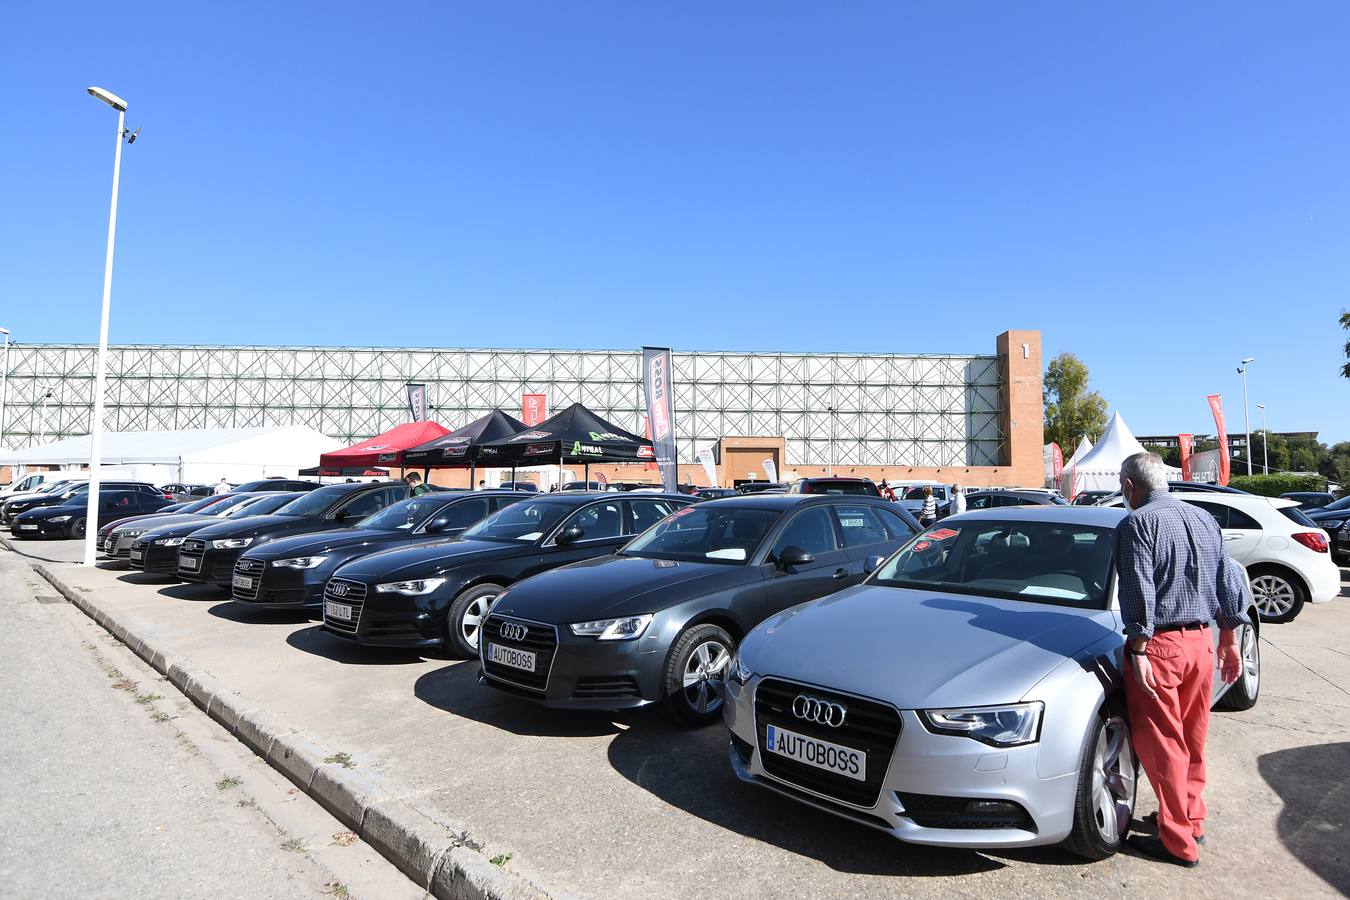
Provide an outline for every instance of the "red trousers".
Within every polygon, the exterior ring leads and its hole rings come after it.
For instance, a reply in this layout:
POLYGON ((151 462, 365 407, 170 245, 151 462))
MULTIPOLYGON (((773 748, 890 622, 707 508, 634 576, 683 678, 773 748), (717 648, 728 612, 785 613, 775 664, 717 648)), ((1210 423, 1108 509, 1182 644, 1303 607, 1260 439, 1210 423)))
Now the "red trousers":
POLYGON ((1200 630, 1156 633, 1146 646, 1159 700, 1147 697, 1130 672, 1126 678, 1126 698, 1134 750, 1157 795, 1159 836, 1168 851, 1186 861, 1199 858, 1195 838, 1203 834, 1207 810, 1201 796, 1205 785, 1205 750, 1214 675, 1214 652, 1208 627, 1200 630))

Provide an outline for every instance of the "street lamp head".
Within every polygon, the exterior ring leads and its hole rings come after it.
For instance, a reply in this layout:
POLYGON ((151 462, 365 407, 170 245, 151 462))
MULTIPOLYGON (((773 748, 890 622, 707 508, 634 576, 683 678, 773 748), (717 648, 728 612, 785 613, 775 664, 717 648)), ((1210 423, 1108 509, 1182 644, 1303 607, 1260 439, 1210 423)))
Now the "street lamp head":
POLYGON ((10 331, 6 328, 0 327, 0 333, 7 337, 10 335, 10 331))
POLYGON ((1241 361, 1244 366, 1255 361, 1255 358, 1245 358, 1241 361))
POLYGON ((103 102, 119 112, 126 112, 128 106, 126 101, 114 94, 102 88, 95 86, 91 86, 87 90, 90 95, 103 102))

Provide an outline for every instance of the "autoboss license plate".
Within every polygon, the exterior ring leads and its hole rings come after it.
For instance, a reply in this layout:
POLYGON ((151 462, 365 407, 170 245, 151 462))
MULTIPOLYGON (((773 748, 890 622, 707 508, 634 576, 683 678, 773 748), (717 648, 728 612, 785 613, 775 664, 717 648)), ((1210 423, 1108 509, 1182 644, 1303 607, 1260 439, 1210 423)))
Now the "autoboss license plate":
POLYGON ((536 671, 537 658, 535 653, 488 643, 488 660, 509 667, 532 673, 536 671))
POLYGON ((197 570, 200 560, 194 557, 180 556, 180 567, 187 570, 197 570))
POLYGON ((237 574, 233 576, 232 583, 234 587, 240 588, 246 590, 252 590, 254 583, 253 577, 241 575, 237 574))
POLYGON ((353 607, 343 604, 336 603, 331 601, 325 601, 325 615, 330 618, 346 621, 351 621, 353 616, 353 607))
POLYGON ((765 749, 778 755, 827 771, 860 781, 866 781, 866 752, 793 732, 774 725, 766 725, 765 749))

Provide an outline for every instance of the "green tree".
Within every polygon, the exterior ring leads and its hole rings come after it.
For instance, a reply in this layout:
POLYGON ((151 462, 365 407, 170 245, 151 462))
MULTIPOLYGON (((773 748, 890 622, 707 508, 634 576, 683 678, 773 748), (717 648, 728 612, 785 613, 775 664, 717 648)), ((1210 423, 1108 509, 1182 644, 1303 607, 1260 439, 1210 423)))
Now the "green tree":
POLYGON ((1045 420, 1044 429, 1044 441, 1058 443, 1066 458, 1071 455, 1083 435, 1100 436, 1107 423, 1107 404, 1099 392, 1089 390, 1089 374, 1086 366, 1074 353, 1064 352, 1051 360, 1045 373, 1043 395, 1045 420))
POLYGON ((1178 447, 1165 447, 1161 445, 1145 444, 1143 446, 1145 450, 1156 454, 1162 458, 1165 464, 1175 467, 1180 467, 1180 451, 1178 447))
MULTIPOLYGON (((1341 372, 1344 377, 1350 379, 1350 339, 1348 339, 1344 346, 1344 351, 1347 361, 1343 364, 1341 372)), ((1350 331, 1350 311, 1343 310, 1340 315, 1340 324, 1342 328, 1350 331)))

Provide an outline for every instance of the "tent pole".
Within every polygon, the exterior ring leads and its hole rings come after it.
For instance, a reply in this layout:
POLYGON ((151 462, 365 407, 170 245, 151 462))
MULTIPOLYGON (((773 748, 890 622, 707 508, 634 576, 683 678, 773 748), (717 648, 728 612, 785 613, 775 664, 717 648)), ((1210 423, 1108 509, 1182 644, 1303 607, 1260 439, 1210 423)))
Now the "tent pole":
POLYGON ((588 460, 584 465, 584 477, 586 490, 590 491, 589 464, 588 460))
POLYGON ((476 483, 475 479, 476 471, 476 460, 471 460, 470 484, 469 486, 470 490, 476 489, 476 483))

